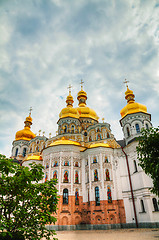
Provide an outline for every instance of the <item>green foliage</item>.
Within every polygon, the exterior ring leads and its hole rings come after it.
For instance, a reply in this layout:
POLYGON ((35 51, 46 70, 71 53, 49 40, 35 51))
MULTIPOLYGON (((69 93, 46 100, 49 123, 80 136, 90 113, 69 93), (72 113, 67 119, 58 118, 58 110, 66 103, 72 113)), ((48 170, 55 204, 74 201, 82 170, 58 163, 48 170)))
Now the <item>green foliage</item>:
POLYGON ((55 231, 46 229, 45 225, 57 222, 56 219, 52 214, 56 212, 57 204, 58 201, 56 185, 56 181, 52 179, 52 180, 42 183, 43 175, 43 166, 40 164, 31 163, 30 167, 23 167, 9 159, 7 159, 4 155, 0 155, 0 231, 7 231, 11 236, 17 234, 24 235, 25 239, 34 240, 39 240, 43 237, 47 237, 45 238, 49 240, 51 235, 56 234, 55 231))
POLYGON ((139 145, 137 146, 137 150, 139 162, 140 166, 142 167, 146 174, 147 174, 151 177, 153 181, 153 185, 152 192, 159 196, 159 128, 151 128, 147 130, 147 129, 142 130, 142 135, 138 138, 139 142, 139 145))

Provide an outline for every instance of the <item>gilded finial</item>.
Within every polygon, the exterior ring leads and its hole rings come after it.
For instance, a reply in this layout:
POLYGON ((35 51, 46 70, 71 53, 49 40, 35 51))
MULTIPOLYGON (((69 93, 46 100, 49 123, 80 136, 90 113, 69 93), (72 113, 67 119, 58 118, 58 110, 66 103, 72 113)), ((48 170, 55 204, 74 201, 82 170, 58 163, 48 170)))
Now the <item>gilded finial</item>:
POLYGON ((45 132, 44 130, 43 133, 43 137, 45 133, 45 132))
POLYGON ((106 119, 102 118, 103 124, 104 122, 104 120, 106 119))
POLYGON ((81 84, 80 82, 81 86, 81 90, 83 90, 83 84, 84 82, 81 78, 81 84))
POLYGON ((39 132, 39 137, 40 135, 41 130, 37 131, 39 132))
POLYGON ((71 83, 68 87, 69 91, 69 95, 71 95, 71 87, 72 89, 71 83))
POLYGON ((31 108, 33 107, 30 107, 29 112, 29 116, 31 116, 31 113, 33 109, 31 108))
POLYGON ((49 138, 51 138, 51 133, 49 133, 49 138))
POLYGON ((126 78, 125 81, 122 83, 126 84, 127 89, 128 88, 128 84, 127 83, 129 82, 126 78))
POLYGON ((56 137, 58 135, 58 131, 56 131, 56 137))

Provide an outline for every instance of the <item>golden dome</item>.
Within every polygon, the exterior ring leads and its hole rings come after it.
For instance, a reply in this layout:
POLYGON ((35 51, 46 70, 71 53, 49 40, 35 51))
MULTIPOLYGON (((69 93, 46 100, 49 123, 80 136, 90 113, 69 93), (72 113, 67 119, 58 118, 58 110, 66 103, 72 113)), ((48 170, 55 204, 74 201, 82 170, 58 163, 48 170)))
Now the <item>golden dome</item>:
POLYGON ((60 145, 72 145, 81 146, 79 142, 68 140, 63 137, 59 140, 57 140, 49 145, 48 147, 50 147, 60 145))
POLYGON ((26 119, 24 123, 25 123, 24 129, 16 132, 15 139, 16 140, 25 140, 29 141, 37 136, 30 130, 30 126, 32 125, 32 119, 30 115, 27 117, 26 118, 26 119))
POLYGON ((98 116, 94 110, 86 106, 80 106, 75 109, 78 111, 80 119, 81 118, 90 118, 94 120, 98 121, 99 117, 98 116))
POLYGON ((122 118, 124 118, 126 115, 139 112, 147 113, 147 107, 145 105, 138 103, 135 102, 134 97, 135 97, 132 90, 130 90, 127 86, 127 91, 125 93, 125 99, 127 100, 127 104, 120 112, 122 118))
POLYGON ((67 106, 61 110, 60 115, 59 113, 59 118, 71 117, 74 118, 79 118, 79 115, 76 109, 74 108, 73 107, 73 98, 71 94, 71 90, 69 88, 69 94, 66 99, 67 106))
POLYGON ((82 118, 90 118, 94 120, 98 121, 99 117, 98 116, 94 110, 86 106, 87 94, 83 89, 83 86, 81 86, 81 90, 78 93, 77 98, 79 102, 79 107, 76 108, 79 114, 79 117, 82 118))
POLYGON ((43 160, 41 156, 37 155, 31 155, 33 156, 29 156, 25 159, 24 159, 23 163, 24 161, 35 160, 42 161, 43 160))
POLYGON ((91 148, 102 147, 111 148, 111 146, 109 144, 105 143, 94 143, 96 144, 92 144, 88 147, 91 148))

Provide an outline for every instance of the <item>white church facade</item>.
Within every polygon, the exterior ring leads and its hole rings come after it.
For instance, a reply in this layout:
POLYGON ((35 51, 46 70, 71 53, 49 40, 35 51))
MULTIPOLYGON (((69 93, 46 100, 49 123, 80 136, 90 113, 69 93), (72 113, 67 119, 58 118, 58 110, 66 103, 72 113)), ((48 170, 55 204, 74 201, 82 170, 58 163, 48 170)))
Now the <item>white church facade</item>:
POLYGON ((81 85, 81 89, 77 94, 78 107, 74 108, 73 105, 74 101, 70 89, 66 102, 66 107, 62 109, 59 115, 57 135, 53 137, 37 136, 30 130, 32 123, 31 113, 26 119, 24 129, 17 132, 13 143, 12 154, 12 158, 21 161, 23 166, 28 166, 29 163, 34 162, 41 163, 44 167, 44 182, 52 178, 57 179, 58 182, 56 186, 60 197, 56 216, 57 220, 56 225, 51 227, 57 229, 79 229, 83 228, 92 229, 102 229, 126 227, 159 227, 159 211, 158 200, 156 196, 149 191, 152 186, 152 179, 144 173, 138 163, 136 148, 137 144, 136 137, 138 137, 142 128, 148 128, 152 127, 151 116, 147 111, 147 107, 134 101, 134 93, 127 87, 125 94, 127 104, 121 111, 121 118, 120 122, 124 135, 124 140, 117 141, 111 131, 110 124, 104 122, 100 123, 97 115, 95 111, 87 106, 86 102, 87 98, 87 94, 81 85))

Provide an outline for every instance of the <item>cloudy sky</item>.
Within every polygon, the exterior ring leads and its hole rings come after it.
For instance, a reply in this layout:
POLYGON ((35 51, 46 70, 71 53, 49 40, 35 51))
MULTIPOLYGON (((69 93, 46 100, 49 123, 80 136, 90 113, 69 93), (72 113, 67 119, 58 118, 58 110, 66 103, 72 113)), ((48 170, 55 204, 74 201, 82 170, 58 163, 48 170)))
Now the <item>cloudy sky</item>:
POLYGON ((48 138, 50 131, 54 136, 57 129, 57 122, 60 111, 65 105, 65 100, 68 94, 68 84, 73 85, 72 94, 74 98, 74 106, 77 106, 77 94, 80 89, 80 80, 84 79, 84 88, 88 96, 87 105, 95 110, 100 118, 100 122, 104 116, 106 122, 111 124, 112 133, 115 135, 116 139, 122 139, 123 136, 119 122, 120 118, 120 111, 126 104, 124 97, 126 88, 123 82, 125 78, 129 80, 129 88, 133 90, 136 97, 136 101, 147 106, 148 112, 152 114, 152 123, 156 128, 159 124, 158 118, 159 114, 158 106, 159 102, 159 1, 155 0, 45 0, 0 0, 0 153, 10 156, 11 154, 12 141, 14 140, 16 131, 23 129, 25 119, 28 114, 30 106, 33 108, 32 115, 33 120, 32 131, 37 134, 39 130, 45 131, 45 134, 48 138))

